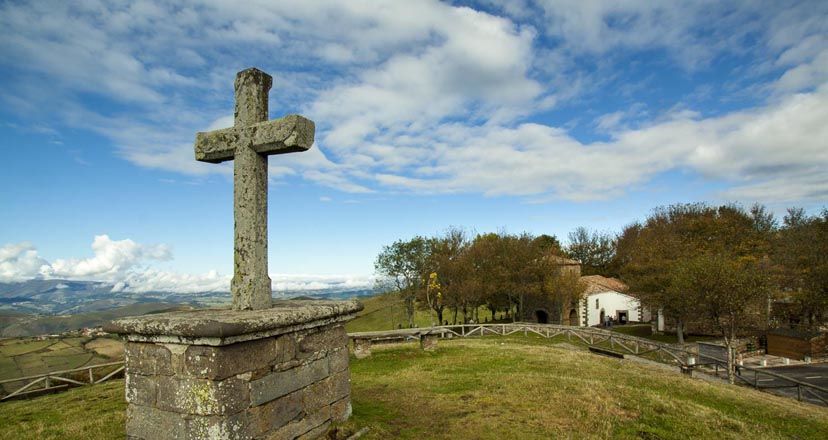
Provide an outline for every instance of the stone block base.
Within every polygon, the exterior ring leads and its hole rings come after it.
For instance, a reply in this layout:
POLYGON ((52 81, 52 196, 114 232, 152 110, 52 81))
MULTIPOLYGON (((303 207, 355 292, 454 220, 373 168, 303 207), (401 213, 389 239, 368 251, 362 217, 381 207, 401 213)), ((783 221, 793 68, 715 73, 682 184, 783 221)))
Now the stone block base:
POLYGON ((432 351, 437 349, 438 340, 439 338, 437 334, 424 334, 420 336, 420 341, 421 349, 425 351, 432 351))
POLYGON ((355 338, 354 341, 354 354, 357 359, 363 359, 371 355, 371 349, 372 343, 370 339, 366 338, 355 338))
MULTIPOLYGON (((126 427, 127 437, 135 440, 176 439, 309 439, 323 436, 332 422, 347 420, 351 413, 347 339, 343 324, 362 307, 354 304, 341 313, 299 313, 298 319, 277 320, 250 333, 243 331, 233 336, 232 326, 211 324, 202 328, 202 333, 216 333, 221 336, 196 335, 191 326, 188 331, 176 331, 168 321, 159 330, 159 314, 132 320, 154 320, 157 335, 133 333, 144 328, 122 320, 116 321, 110 329, 126 335, 127 340, 125 348, 127 419, 126 427)), ((277 313, 269 309, 265 311, 231 312, 235 314, 250 314, 277 313)), ((222 324, 234 323, 250 329, 243 321, 222 319, 222 324)), ((310 301, 298 301, 306 312, 310 301)))

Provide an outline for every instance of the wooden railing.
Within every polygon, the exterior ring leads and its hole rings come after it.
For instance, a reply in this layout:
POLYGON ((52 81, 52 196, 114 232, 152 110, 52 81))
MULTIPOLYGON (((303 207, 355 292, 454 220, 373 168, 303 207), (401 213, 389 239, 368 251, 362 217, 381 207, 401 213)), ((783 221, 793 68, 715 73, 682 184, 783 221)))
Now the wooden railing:
MULTIPOLYGON (((788 376, 768 370, 766 368, 746 366, 738 366, 735 378, 737 382, 754 388, 758 390, 769 391, 786 388, 796 388, 796 397, 798 401, 806 401, 826 406, 828 406, 828 389, 788 376), (782 382, 782 384, 768 385, 759 384, 767 379, 760 379, 761 376, 768 377, 782 382)), ((715 376, 719 377, 721 368, 726 375, 727 364, 726 360, 704 356, 711 361, 695 365, 694 368, 705 367, 712 368, 715 376)))
MULTIPOLYGON (((533 334, 549 339, 561 336, 569 341, 592 347, 598 347, 611 350, 616 353, 647 358, 680 367, 683 372, 691 374, 704 368, 718 376, 719 369, 726 366, 726 361, 705 356, 710 362, 699 363, 698 349, 683 345, 668 344, 597 328, 568 326, 549 324, 519 323, 505 324, 475 324, 453 325, 374 332, 349 333, 349 338, 354 341, 368 341, 383 342, 399 340, 417 339, 423 335, 436 335, 442 338, 458 337, 462 338, 494 335, 505 336, 521 333, 525 335, 533 334)), ((798 401, 828 405, 828 389, 762 368, 739 366, 738 382, 765 391, 780 388, 796 388, 798 401), (771 377, 784 383, 780 385, 762 386, 760 376, 771 377)))
MULTIPOLYGON (((718 370, 727 364, 724 360, 706 357, 710 362, 698 363, 698 350, 687 346, 668 344, 597 328, 527 323, 505 323, 501 324, 468 324, 382 331, 349 333, 349 338, 355 342, 380 342, 417 340, 426 335, 435 335, 441 338, 463 338, 495 335, 506 336, 521 333, 525 336, 531 334, 548 339, 562 337, 572 342, 590 347, 600 347, 622 354, 643 357, 680 367, 684 372, 691 372, 700 368, 708 368, 718 374, 718 370)), ((120 375, 124 369, 123 361, 113 362, 0 381, 0 385, 23 382, 22 386, 7 395, 0 397, 0 401, 72 387, 101 383, 120 375)), ((740 366, 737 377, 740 382, 760 390, 796 387, 798 399, 828 405, 828 389, 761 368, 740 366), (785 385, 761 386, 759 376, 767 376, 784 382, 785 385), (752 381, 746 372, 753 375, 752 381)))
POLYGON ((19 382, 23 383, 19 388, 0 398, 1 401, 65 389, 74 386, 80 386, 98 384, 119 376, 124 371, 124 361, 117 361, 108 363, 86 366, 73 369, 50 372, 42 374, 4 380, 0 381, 0 386, 19 382))
POLYGON ((546 338, 564 337, 573 342, 579 342, 589 346, 606 346, 610 349, 623 353, 639 356, 656 358, 662 362, 672 363, 679 366, 687 366, 691 358, 697 358, 697 351, 684 346, 668 344, 597 328, 545 324, 519 323, 489 324, 471 324, 451 325, 421 328, 392 330, 388 331, 349 333, 351 340, 373 340, 377 342, 398 339, 414 339, 424 334, 437 335, 442 338, 461 337, 461 338, 492 335, 506 336, 518 333, 526 335, 533 334, 546 338))

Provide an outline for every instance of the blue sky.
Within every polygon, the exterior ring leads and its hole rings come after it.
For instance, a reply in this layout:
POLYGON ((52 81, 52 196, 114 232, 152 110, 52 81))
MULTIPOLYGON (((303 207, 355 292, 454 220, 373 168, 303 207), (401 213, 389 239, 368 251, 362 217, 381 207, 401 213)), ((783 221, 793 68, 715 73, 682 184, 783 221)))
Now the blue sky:
POLYGON ((576 226, 615 231, 659 205, 689 201, 764 203, 780 214, 787 206, 801 206, 815 212, 827 204, 828 190, 828 3, 822 1, 679 1, 485 1, 481 2, 391 1, 213 1, 205 2, 3 2, 0 6, 0 145, 4 158, 0 175, 0 282, 47 277, 111 281, 136 291, 158 289, 189 291, 226 288, 232 268, 232 164, 199 164, 193 157, 194 132, 232 126, 232 81, 237 71, 255 65, 275 77, 270 97, 271 118, 298 112, 316 121, 316 143, 309 152, 269 158, 270 269, 276 290, 370 285, 374 258, 384 244, 418 234, 434 235, 452 224, 483 232, 500 230, 554 234, 563 239, 576 226))

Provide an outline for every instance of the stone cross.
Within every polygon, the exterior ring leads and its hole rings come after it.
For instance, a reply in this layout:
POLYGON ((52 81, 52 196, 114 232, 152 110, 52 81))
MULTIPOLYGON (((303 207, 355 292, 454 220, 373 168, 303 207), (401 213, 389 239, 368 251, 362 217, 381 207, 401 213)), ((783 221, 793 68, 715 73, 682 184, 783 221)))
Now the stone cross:
POLYGON ((278 119, 268 121, 268 94, 272 84, 271 76, 255 68, 249 68, 238 73, 235 80, 235 104, 234 127, 215 131, 197 133, 195 143, 195 156, 198 161, 217 163, 234 159, 234 274, 231 284, 233 308, 238 310, 267 308, 271 306, 271 281, 268 274, 267 251, 267 194, 268 190, 267 173, 268 155, 307 151, 314 142, 315 126, 313 121, 298 115, 291 115, 278 119))

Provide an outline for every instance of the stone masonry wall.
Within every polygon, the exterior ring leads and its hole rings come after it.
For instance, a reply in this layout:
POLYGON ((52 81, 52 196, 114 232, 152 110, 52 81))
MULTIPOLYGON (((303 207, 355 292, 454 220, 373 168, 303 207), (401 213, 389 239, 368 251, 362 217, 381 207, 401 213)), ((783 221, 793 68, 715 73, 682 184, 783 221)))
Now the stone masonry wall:
POLYGON ((332 422, 347 420, 351 412, 348 362, 347 335, 341 323, 312 329, 223 346, 127 342, 125 354, 126 368, 127 438, 136 440, 177 439, 312 439, 324 434, 332 422))

